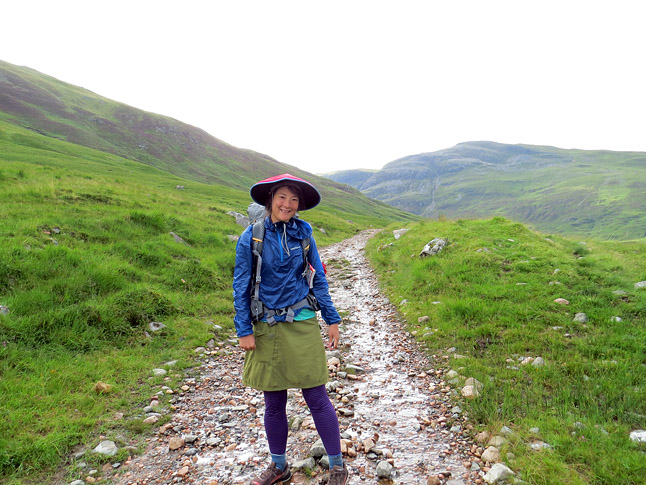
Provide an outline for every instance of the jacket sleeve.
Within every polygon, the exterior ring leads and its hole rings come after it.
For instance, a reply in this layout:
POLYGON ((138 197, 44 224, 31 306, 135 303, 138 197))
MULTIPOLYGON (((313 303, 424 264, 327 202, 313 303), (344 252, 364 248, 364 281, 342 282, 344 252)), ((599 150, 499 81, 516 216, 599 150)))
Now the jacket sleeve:
POLYGON ((242 234, 239 239, 236 248, 236 255, 233 282, 233 292, 234 306, 236 313, 234 320, 235 329, 239 338, 253 333, 253 326, 251 318, 250 303, 250 296, 253 262, 253 257, 251 245, 251 240, 252 228, 250 225, 242 234))
POLYGON ((315 241, 312 236, 310 239, 310 249, 308 253, 308 258, 312 267, 316 270, 312 290, 321 308, 321 314, 324 320, 328 325, 340 323, 341 319, 332 301, 329 291, 329 287, 315 241))

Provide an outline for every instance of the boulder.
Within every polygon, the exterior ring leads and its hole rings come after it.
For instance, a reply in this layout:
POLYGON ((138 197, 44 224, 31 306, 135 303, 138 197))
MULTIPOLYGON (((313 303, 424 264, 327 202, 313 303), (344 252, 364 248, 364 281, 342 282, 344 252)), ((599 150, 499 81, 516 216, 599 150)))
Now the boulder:
POLYGON ((96 453, 108 456, 113 456, 117 454, 118 448, 114 442, 109 440, 105 440, 100 442, 98 446, 92 450, 96 453))
POLYGON ((435 238, 426 244, 420 253, 418 257, 423 257, 432 256, 437 254, 443 250, 448 243, 448 239, 439 238, 435 238))

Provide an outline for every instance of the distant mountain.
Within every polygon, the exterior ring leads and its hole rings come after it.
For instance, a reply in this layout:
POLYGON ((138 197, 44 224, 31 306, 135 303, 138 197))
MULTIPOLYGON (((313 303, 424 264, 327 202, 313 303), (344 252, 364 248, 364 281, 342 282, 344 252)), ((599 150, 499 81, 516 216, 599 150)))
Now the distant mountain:
POLYGON ((216 184, 246 190, 257 180, 285 172, 306 178, 316 184, 322 193, 326 206, 344 211, 368 211, 388 219, 410 219, 416 217, 398 210, 393 211, 391 206, 367 198, 351 187, 309 173, 254 151, 235 147, 195 127, 169 117, 151 113, 105 98, 83 88, 71 85, 26 67, 21 67, 0 61, 0 120, 30 130, 43 136, 106 152, 158 168, 180 177, 204 183, 216 184))
POLYGON ((398 208, 431 218, 443 216, 450 218, 483 218, 500 215, 531 224, 542 231, 586 235, 623 240, 646 237, 646 152, 585 151, 544 146, 511 145, 482 141, 464 143, 439 151, 408 156, 389 163, 379 171, 349 170, 324 175, 333 180, 351 185, 370 197, 383 201, 398 208))

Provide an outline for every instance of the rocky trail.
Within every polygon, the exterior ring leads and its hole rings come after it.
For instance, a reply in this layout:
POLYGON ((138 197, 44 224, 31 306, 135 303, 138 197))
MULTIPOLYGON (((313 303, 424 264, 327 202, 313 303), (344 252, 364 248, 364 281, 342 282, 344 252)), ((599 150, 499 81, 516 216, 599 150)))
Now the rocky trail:
MULTIPOLYGON (((340 350, 327 353, 330 376, 328 391, 339 416, 345 461, 350 471, 349 484, 368 483, 399 484, 461 484, 482 483, 486 467, 478 458, 482 450, 467 437, 469 425, 460 408, 450 401, 451 389, 442 379, 443 371, 435 367, 397 319, 396 310, 379 291, 376 278, 364 258, 363 249, 371 233, 365 232, 321 250, 321 258, 327 262, 332 299, 344 317, 340 350)), ((121 466, 116 483, 127 485, 186 483, 217 485, 246 483, 268 464, 268 450, 264 434, 262 393, 242 386, 241 377, 244 355, 233 337, 228 342, 219 342, 218 352, 206 353, 198 373, 186 379, 172 399, 173 409, 170 421, 160 427, 158 433, 149 440, 146 452, 130 459, 121 466)), ((324 452, 300 391, 289 391, 288 412, 290 427, 287 456, 294 469, 293 484, 327 484, 324 452)))

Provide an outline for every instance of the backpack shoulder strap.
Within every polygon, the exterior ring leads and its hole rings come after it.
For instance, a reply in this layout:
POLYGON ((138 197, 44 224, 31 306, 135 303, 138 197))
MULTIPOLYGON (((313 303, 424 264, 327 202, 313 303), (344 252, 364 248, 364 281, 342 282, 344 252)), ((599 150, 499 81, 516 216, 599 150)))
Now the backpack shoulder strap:
POLYGON ((254 222, 252 229, 252 249, 255 253, 256 250, 259 254, 262 254, 262 249, 265 231, 264 220, 254 222))
POLYGON ((265 234, 264 220, 254 222, 252 229, 252 250, 254 258, 254 262, 252 271, 253 293, 253 297, 257 300, 259 300, 259 290, 261 279, 262 253, 263 248, 264 232, 265 234))
POLYGON ((307 271, 309 263, 308 257, 309 253, 310 245, 310 238, 309 236, 302 240, 301 239, 301 243, 303 254, 304 265, 303 269, 305 275, 306 270, 307 271))

